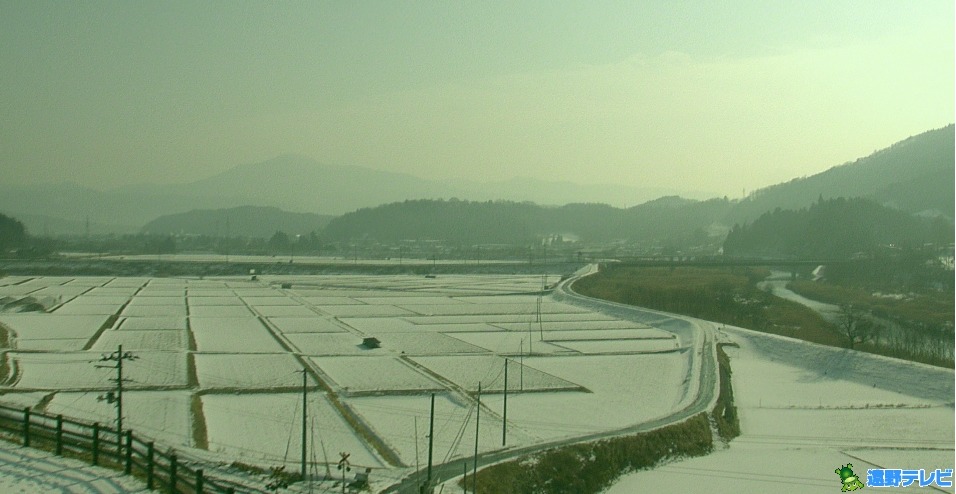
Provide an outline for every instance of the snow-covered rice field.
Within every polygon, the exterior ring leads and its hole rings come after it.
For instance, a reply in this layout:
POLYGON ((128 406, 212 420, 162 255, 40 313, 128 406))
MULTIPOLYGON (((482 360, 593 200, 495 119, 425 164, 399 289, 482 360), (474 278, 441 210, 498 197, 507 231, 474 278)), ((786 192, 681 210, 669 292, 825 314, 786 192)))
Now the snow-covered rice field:
MULTIPOLYGON (((102 356, 110 352, 63 352, 28 353, 13 352, 6 354, 14 371, 9 386, 22 389, 66 390, 81 388, 108 389, 116 386, 111 380, 115 378, 115 371, 111 368, 100 367, 114 363, 101 361, 102 356)), ((187 354, 179 352, 165 352, 137 352, 137 360, 124 366, 124 378, 130 380, 125 385, 131 389, 155 386, 187 386, 187 354)))
POLYGON ((317 316, 314 314, 310 317, 288 317, 276 316, 270 317, 267 319, 283 333, 325 333, 346 332, 345 328, 325 318, 317 316))
POLYGON ((282 352, 282 348, 272 335, 258 319, 251 317, 190 317, 191 327, 198 351, 207 352, 234 353, 269 353, 282 352))
MULTIPOLYGON (((533 303, 526 304, 504 303, 472 303, 419 305, 409 302, 396 306, 421 315, 467 315, 490 314, 525 314, 530 316, 537 314, 537 306, 533 303)), ((543 303, 540 308, 542 313, 557 314, 584 312, 586 310, 565 304, 557 303, 543 303)))
POLYGON ((362 338, 350 333, 292 333, 284 335, 299 353, 310 355, 327 355, 331 356, 344 355, 382 354, 387 352, 382 349, 367 349, 361 346, 362 338))
MULTIPOLYGON (((538 322, 537 314, 533 311, 526 314, 496 314, 474 315, 434 316, 427 316, 405 317, 404 319, 417 325, 472 323, 487 323, 500 326, 504 323, 522 323, 525 329, 529 321, 538 322)), ((574 322, 578 321, 599 322, 606 321, 612 324, 607 328, 613 328, 622 323, 637 324, 632 322, 621 321, 611 316, 593 312, 577 313, 541 314, 540 319, 546 324, 550 322, 574 322)))
POLYGON ((139 286, 128 286, 108 285, 106 286, 102 286, 94 287, 84 294, 83 297, 121 297, 127 300, 139 291, 139 286))
POLYGON ((382 347, 405 354, 412 355, 474 353, 486 353, 487 349, 464 342, 458 338, 458 333, 454 336, 433 332, 398 332, 379 334, 377 339, 381 340, 382 347))
POLYGON ((266 306, 287 306, 298 305, 298 302, 286 296, 281 296, 277 294, 273 294, 272 296, 246 296, 242 299, 248 304, 255 307, 266 306))
MULTIPOLYGON (((471 392, 477 392, 480 383, 483 390, 490 392, 495 391, 503 391, 505 386, 504 373, 505 359, 494 355, 482 355, 480 356, 430 357, 412 357, 411 360, 451 381, 461 388, 471 392)), ((580 390, 581 385, 542 371, 534 367, 534 359, 527 358, 522 360, 510 359, 509 366, 508 388, 512 390, 522 388, 526 391, 557 390, 580 390)))
POLYGON ((316 306, 322 312, 337 317, 395 317, 409 315, 416 315, 416 313, 391 305, 328 305, 326 306, 316 306))
POLYGON ((173 330, 145 330, 141 331, 129 330, 108 330, 103 332, 90 349, 97 351, 113 351, 117 349, 118 345, 122 345, 125 351, 162 350, 183 351, 189 350, 189 337, 187 331, 173 330))
MULTIPOLYGON (((0 400, 109 424, 116 410, 95 398, 114 386, 115 371, 99 359, 119 346, 139 358, 124 362, 126 424, 173 447, 195 447, 205 437, 213 454, 266 467, 283 464, 297 467, 300 435, 302 364, 308 366, 310 447, 318 461, 337 461, 339 451, 351 452, 353 465, 374 467, 376 476, 398 478, 409 470, 388 463, 362 434, 373 434, 408 467, 426 458, 429 394, 436 392, 436 461, 470 458, 474 447, 475 393, 482 384, 481 451, 500 450, 505 362, 508 358, 508 447, 618 429, 664 416, 689 404, 695 390, 687 342, 656 326, 653 317, 640 324, 544 297, 537 312, 541 276, 442 276, 432 279, 404 276, 295 276, 292 289, 276 288, 290 277, 196 279, 44 277, 0 278, 0 292, 63 297, 54 313, 0 313, 0 323, 10 328, 0 400), (361 346, 365 336, 380 339, 380 349, 361 346)), ((637 474, 640 487, 623 482, 611 492, 666 491, 678 484, 690 491, 737 492, 764 490, 806 477, 811 488, 840 487, 833 468, 848 462, 906 468, 953 468, 952 371, 910 366, 888 359, 754 337, 748 332, 733 332, 742 347, 729 349, 744 435, 716 454, 637 474), (695 469, 706 473, 700 485, 682 484, 695 469), (781 464, 793 470, 777 474, 781 464)))
POLYGON ((147 287, 142 289, 137 293, 137 297, 147 298, 158 297, 168 297, 181 298, 186 294, 184 289, 154 288, 147 287))
MULTIPOLYGON (((663 336, 671 336, 671 334, 663 331, 653 329, 641 324, 629 321, 614 320, 608 321, 571 321, 567 320, 555 321, 543 320, 539 323, 535 317, 531 321, 534 325, 535 329, 541 329, 548 332, 555 331, 566 331, 599 330, 594 332, 595 334, 604 333, 612 333, 608 330, 621 329, 645 329, 647 333, 656 333, 663 336)), ((524 321, 514 322, 496 322, 495 325, 504 329, 511 331, 518 331, 527 330, 529 319, 524 321)))
POLYGON ((568 349, 542 341, 537 331, 526 331, 488 331, 475 333, 469 332, 457 332, 453 333, 454 338, 482 348, 490 352, 502 355, 517 355, 529 352, 529 339, 531 343, 530 351, 536 354, 570 353, 568 349))
POLYGON ((132 330, 136 331, 149 330, 181 330, 185 331, 187 329, 185 317, 131 317, 123 319, 119 324, 117 330, 132 330))
MULTIPOLYGON (((347 398, 346 401, 390 448, 397 453, 405 465, 427 464, 428 440, 428 430, 431 401, 430 395, 426 393, 412 396, 366 397, 347 398)), ((443 393, 437 393, 435 397, 434 462, 438 463, 471 458, 474 452, 476 415, 474 405, 443 393)), ((491 451, 501 447, 502 421, 500 415, 490 414, 483 408, 479 421, 479 451, 491 451)), ((508 445, 526 444, 531 440, 520 429, 510 428, 507 434, 508 445)), ((512 419, 509 411, 509 424, 512 419)))
POLYGON ((410 332, 415 331, 415 325, 401 318, 375 317, 352 317, 348 318, 337 318, 349 327, 366 334, 379 334, 395 332, 410 332))
POLYGON ((553 341, 552 344, 584 354, 592 355, 601 354, 638 353, 668 351, 678 349, 678 342, 673 339, 632 339, 610 340, 571 340, 553 341))
MULTIPOLYGON (((124 429, 130 429, 171 446, 178 447, 184 446, 189 447, 194 446, 193 435, 193 417, 190 409, 192 396, 191 391, 124 391, 124 429)), ((115 405, 99 399, 101 392, 62 392, 56 394, 47 406, 46 412, 103 424, 115 428, 115 405)), ((115 437, 103 434, 103 441, 115 441, 115 437)))
POLYGON ((173 305, 181 306, 185 304, 184 298, 181 296, 176 297, 168 296, 144 296, 140 295, 132 298, 129 302, 129 306, 160 305, 164 306, 173 305))
POLYGON ((334 305, 365 305, 365 303, 355 299, 344 296, 303 296, 301 299, 306 303, 317 306, 334 305))
POLYGON ((190 296, 188 299, 188 305, 194 309, 198 306, 211 306, 215 307, 226 306, 243 306, 244 304, 242 300, 235 296, 190 296))
POLYGON ((17 340, 50 339, 74 339, 91 338, 108 320, 107 315, 70 315, 31 313, 24 313, 20 314, 0 314, 0 323, 12 330, 17 340))
POLYGON ((653 339, 666 340, 675 340, 676 336, 672 333, 660 330, 644 327, 633 329, 613 329, 603 330, 596 328, 585 330, 570 329, 564 330, 555 330, 548 326, 544 326, 544 340, 552 342, 579 341, 629 340, 653 339))
MULTIPOLYGON (((205 394, 201 398, 210 450, 247 463, 272 466, 286 464, 292 466, 298 464, 301 445, 301 416, 302 402, 300 393, 268 394, 240 394, 205 394)), ((327 460, 334 464, 339 458, 338 452, 347 452, 351 454, 350 460, 354 466, 380 468, 382 463, 323 395, 314 393, 309 395, 307 414, 309 426, 308 445, 316 461, 323 463, 327 460)))
POLYGON ((247 318, 253 315, 247 307, 243 305, 202 305, 194 306, 190 305, 190 315, 199 318, 247 318))
MULTIPOLYGON (((131 300, 129 295, 104 295, 87 293, 74 298, 67 304, 63 305, 108 305, 110 306, 119 307, 131 300)), ((114 311, 110 313, 115 313, 115 309, 114 311)))
POLYGON ((313 317, 318 316, 316 312, 305 306, 299 305, 267 305, 263 306, 253 306, 254 311, 263 316, 270 317, 313 317))
POLYGON ((311 360, 340 387, 351 393, 355 392, 384 391, 397 392, 415 390, 442 390, 442 386, 419 370, 395 357, 387 356, 380 356, 364 357, 312 357, 311 360))
POLYGON ((111 315, 116 313, 122 306, 121 304, 76 304, 72 301, 64 304, 55 310, 55 314, 68 316, 75 315, 111 315))
POLYGON ((301 386, 302 365, 291 355, 286 353, 245 355, 237 354, 208 354, 198 353, 194 355, 200 389, 263 390, 301 386))
POLYGON ((155 317, 178 316, 186 316, 187 313, 185 304, 175 305, 137 305, 129 304, 123 310, 121 315, 127 317, 155 317))
POLYGON ((58 338, 56 339, 36 339, 18 340, 15 345, 18 350, 29 351, 49 352, 62 351, 76 351, 83 350, 89 343, 89 338, 76 339, 58 338))

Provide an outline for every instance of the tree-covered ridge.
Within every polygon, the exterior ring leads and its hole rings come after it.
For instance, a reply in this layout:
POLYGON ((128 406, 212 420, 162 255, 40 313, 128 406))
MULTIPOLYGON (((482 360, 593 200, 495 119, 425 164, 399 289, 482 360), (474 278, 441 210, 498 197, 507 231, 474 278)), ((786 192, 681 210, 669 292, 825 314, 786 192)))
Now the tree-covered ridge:
POLYGON ((207 210, 193 210, 188 212, 161 216, 145 225, 141 230, 144 233, 164 235, 170 234, 203 235, 221 237, 238 237, 269 238, 277 229, 292 235, 300 234, 305 235, 319 231, 330 221, 332 216, 290 212, 273 207, 243 206, 234 208, 207 210))
POLYGON ((724 242, 724 253, 729 256, 846 258, 859 253, 870 253, 881 246, 914 247, 929 243, 949 243, 953 240, 952 225, 945 219, 932 220, 915 217, 904 212, 886 207, 866 199, 856 198, 849 199, 843 198, 824 200, 822 198, 808 208, 793 210, 776 209, 761 216, 751 224, 735 225, 724 242))
POLYGON ((739 202, 732 213, 731 222, 751 221, 763 213, 777 208, 794 209, 807 207, 821 195, 826 198, 845 197, 864 197, 876 202, 912 213, 931 212, 952 218, 954 205, 953 180, 956 160, 954 140, 954 124, 913 136, 867 156, 808 177, 803 177, 755 191, 747 198, 739 202))
POLYGON ((23 223, 13 218, 0 213, 0 249, 5 249, 22 245, 27 238, 27 233, 23 223))
POLYGON ((702 202, 681 200, 679 204, 655 201, 627 209, 616 208, 602 204, 571 204, 559 207, 548 207, 526 202, 494 201, 476 202, 453 200, 411 200, 362 209, 333 219, 324 231, 324 237, 333 241, 372 240, 382 242, 431 239, 464 244, 526 244, 546 236, 565 235, 588 241, 609 242, 618 240, 644 242, 675 242, 694 237, 707 238, 706 229, 726 213, 730 206, 728 200, 714 200, 702 202))

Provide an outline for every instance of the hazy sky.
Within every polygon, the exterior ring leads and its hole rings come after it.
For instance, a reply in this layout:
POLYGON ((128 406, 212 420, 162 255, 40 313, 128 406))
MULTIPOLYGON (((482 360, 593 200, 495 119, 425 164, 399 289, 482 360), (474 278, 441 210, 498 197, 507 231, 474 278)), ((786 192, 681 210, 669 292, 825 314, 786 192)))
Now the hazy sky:
POLYGON ((434 178, 463 178, 487 181, 523 176, 588 183, 618 183, 706 190, 728 195, 818 172, 954 120, 954 2, 950 0, 679 1, 403 2, 394 1, 290 2, 184 1, 56 2, 0 0, 0 181, 14 183, 73 181, 98 188, 145 182, 186 182, 285 153, 303 154, 329 164, 352 164, 434 178))

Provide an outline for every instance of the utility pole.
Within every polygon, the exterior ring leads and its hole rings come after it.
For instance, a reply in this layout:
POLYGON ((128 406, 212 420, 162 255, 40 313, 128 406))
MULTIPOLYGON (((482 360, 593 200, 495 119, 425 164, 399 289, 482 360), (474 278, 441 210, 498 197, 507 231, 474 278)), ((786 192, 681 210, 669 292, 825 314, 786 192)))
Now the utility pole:
POLYGON ((302 422, 302 432, 301 455, 301 476, 304 482, 306 478, 307 441, 307 370, 303 367, 302 374, 303 372, 302 395, 303 399, 302 422))
POLYGON ((97 397, 97 401, 105 401, 110 404, 115 404, 117 411, 117 451, 119 456, 122 457, 122 433, 123 429, 122 425, 123 413, 123 360, 134 360, 138 358, 129 352, 124 353, 122 350, 122 345, 118 345, 118 350, 114 353, 107 355, 103 355, 99 361, 104 362, 115 361, 115 365, 96 365, 96 367, 103 368, 115 368, 117 371, 117 377, 113 379, 116 383, 116 392, 111 391, 97 397))
POLYGON ((229 260, 230 249, 229 246, 229 239, 231 234, 230 231, 230 224, 229 215, 226 218, 226 226, 225 253, 226 261, 228 264, 229 260))
POLYGON ((529 348, 528 355, 530 356, 532 352, 533 329, 533 321, 532 321, 530 322, 529 323, 529 333, 528 337, 529 343, 529 348))
POLYGON ((509 359, 505 358, 504 369, 504 394, 503 409, 502 432, 502 446, 504 447, 506 444, 507 416, 507 408, 508 386, 508 360, 509 359))
POLYGON ((480 405, 481 391, 481 383, 479 380, 478 387, 476 415, 476 435, 474 453, 473 482, 473 492, 477 494, 477 464, 478 460, 479 438, 480 405))
POLYGON ((428 458, 427 479, 426 484, 427 488, 430 488, 432 480, 433 443, 434 425, 435 398, 435 394, 431 393, 431 407, 429 429, 428 458))
POLYGON ((419 457, 419 440, 417 420, 417 414, 414 418, 415 444, 416 471, 416 473, 420 471, 419 457))
POLYGON ((543 341, 543 323, 541 311, 542 307, 542 302, 543 294, 545 290, 546 286, 546 275, 542 275, 542 289, 537 299, 537 320, 539 324, 540 339, 543 341))
POLYGON ((523 338, 521 344, 519 351, 519 377, 520 375, 519 384, 519 390, 523 392, 523 360, 524 356, 523 349, 523 338))

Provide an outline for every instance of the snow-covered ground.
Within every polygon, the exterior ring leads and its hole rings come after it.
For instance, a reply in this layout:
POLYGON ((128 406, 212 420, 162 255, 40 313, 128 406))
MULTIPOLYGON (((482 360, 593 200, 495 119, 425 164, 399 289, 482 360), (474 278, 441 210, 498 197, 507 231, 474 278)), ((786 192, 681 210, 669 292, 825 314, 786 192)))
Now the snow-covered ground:
MULTIPOLYGON (((302 408, 301 393, 269 394, 231 394, 211 394, 202 396, 203 413, 206 419, 209 450, 249 463, 268 466, 297 465, 300 460, 302 408)), ((308 442, 310 461, 326 462, 326 458, 333 462, 338 461, 338 453, 344 451, 351 454, 352 463, 357 466, 381 468, 383 463, 371 449, 355 432, 324 396, 311 394, 307 408, 308 442)))
POLYGON ((310 443, 319 461, 336 461, 339 451, 351 452, 354 465, 373 467, 381 483, 399 480, 415 462, 414 422, 420 419, 423 435, 430 393, 437 393, 441 433, 436 433, 441 459, 466 458, 474 448, 475 392, 480 381, 483 386, 480 451, 501 449, 505 358, 510 359, 507 448, 629 425, 670 412, 686 392, 687 356, 681 352, 646 354, 679 345, 671 333, 536 295, 543 284, 557 281, 537 276, 460 275, 431 278, 404 276, 311 276, 209 279, 74 277, 6 278, 0 285, 11 293, 43 293, 61 300, 53 313, 2 314, 0 320, 10 331, 1 401, 106 424, 115 420, 115 407, 96 398, 114 386, 115 372, 101 358, 121 345, 139 358, 124 363, 126 426, 176 447, 190 449, 205 443, 213 456, 263 465, 298 464, 301 394, 290 391, 299 387, 303 365, 310 373, 310 443), (379 338, 382 348, 368 348, 361 343, 370 335, 379 338), (392 454, 405 466, 387 465, 392 454), (292 289, 279 287, 292 280, 292 289), (332 400, 325 389, 339 395, 332 400), (646 399, 662 392, 661 399, 646 399))
MULTIPOLYGON (((725 347, 731 361, 735 397, 743 433, 725 448, 707 456, 671 462, 657 468, 624 476, 606 493, 625 494, 637 492, 681 493, 685 492, 734 493, 781 492, 816 493, 839 492, 841 482, 834 470, 850 462, 855 472, 865 483, 868 469, 954 469, 954 372, 852 351, 829 348, 785 338, 728 328, 724 331, 740 348, 725 347)), ((929 490, 911 486, 902 491, 929 490)))
MULTIPOLYGON (((457 460, 473 455, 477 384, 483 384, 480 451, 500 450, 617 429, 666 416, 689 405, 698 387, 693 331, 663 314, 645 313, 640 319, 599 312, 537 293, 545 281, 539 276, 303 276, 199 279, 172 278, 30 277, 0 279, 0 287, 12 292, 47 293, 64 299, 52 314, 1 314, 0 323, 11 330, 9 350, 1 351, 5 364, 0 401, 105 423, 115 420, 115 409, 95 398, 113 386, 114 371, 96 366, 120 344, 140 358, 125 363, 129 404, 124 410, 126 425, 176 448, 190 449, 208 442, 206 457, 270 466, 299 464, 302 394, 291 391, 301 383, 303 365, 309 374, 309 459, 336 462, 341 451, 352 453, 353 465, 373 467, 373 487, 384 487, 409 473, 425 456, 429 395, 436 392, 436 460, 457 460), (505 358, 509 360, 507 445, 501 446, 505 358), (380 349, 363 346, 366 336, 380 339, 380 349), (393 454, 404 467, 385 460, 393 454)), ((904 468, 933 468, 953 452, 952 372, 918 366, 728 330, 742 347, 731 350, 744 434, 728 448, 698 462, 740 453, 740 461, 768 464, 776 453, 797 467, 812 465, 827 482, 839 464, 869 461, 904 468), (891 452, 907 463, 886 463, 891 452), (817 452, 827 465, 813 463, 817 452), (928 372, 946 379, 927 379, 928 372)), ((745 478, 765 478, 789 465, 782 463, 768 468, 727 467, 727 471, 758 472, 745 478)), ((679 463, 636 475, 660 475, 679 463)), ((635 492, 623 482, 616 492, 635 492)), ((662 482, 654 492, 673 492, 662 482)))
POLYGON ((8 494, 29 494, 57 492, 67 494, 113 494, 146 492, 145 483, 133 477, 125 476, 120 472, 91 466, 86 462, 74 459, 58 457, 50 453, 35 449, 22 447, 0 439, 0 492, 8 494))

